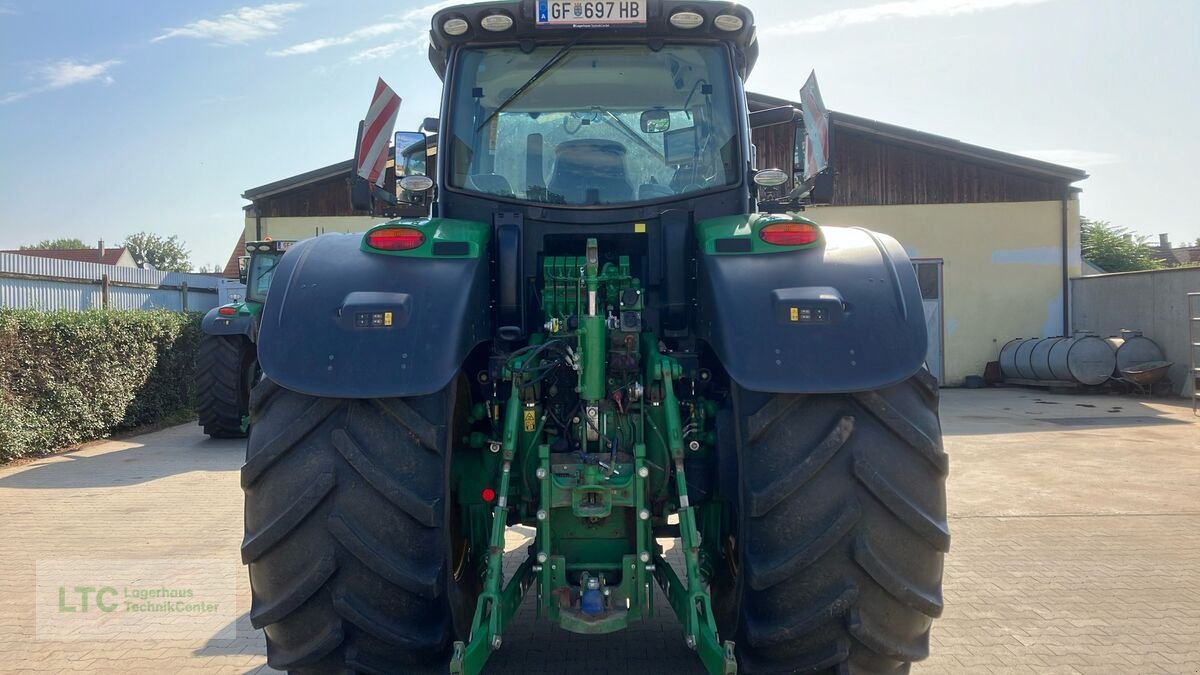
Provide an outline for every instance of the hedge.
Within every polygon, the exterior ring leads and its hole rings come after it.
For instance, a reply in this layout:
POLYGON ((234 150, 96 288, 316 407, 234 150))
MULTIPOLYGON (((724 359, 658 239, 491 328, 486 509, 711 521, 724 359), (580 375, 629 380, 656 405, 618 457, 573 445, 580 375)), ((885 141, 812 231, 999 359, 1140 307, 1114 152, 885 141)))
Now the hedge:
POLYGON ((194 357, 200 335, 198 314, 183 314, 164 311, 94 310, 79 312, 0 309, 0 461, 47 452, 111 434, 116 431, 178 418, 191 413, 194 394, 194 357))

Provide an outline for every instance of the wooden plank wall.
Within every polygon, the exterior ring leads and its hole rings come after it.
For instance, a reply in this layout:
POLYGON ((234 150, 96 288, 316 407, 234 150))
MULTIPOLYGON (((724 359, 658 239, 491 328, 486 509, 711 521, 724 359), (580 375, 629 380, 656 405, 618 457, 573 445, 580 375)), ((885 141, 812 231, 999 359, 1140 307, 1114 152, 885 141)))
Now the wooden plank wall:
MULTIPOLYGON (((351 209, 350 186, 351 175, 348 173, 254 201, 261 217, 276 218, 280 217, 341 216, 356 216, 383 215, 381 207, 377 214, 351 209)), ((394 192, 395 181, 393 168, 388 167, 383 189, 394 192)))
POLYGON ((796 126, 789 124, 780 124, 752 130, 752 141, 756 147, 757 151, 759 169, 777 168, 785 171, 791 176, 793 172, 794 156, 793 150, 796 126))
POLYGON ((837 129, 832 146, 835 175, 832 203, 840 205, 971 203, 1058 200, 1062 195, 1062 182, 1052 178, 1040 178, 985 165, 981 162, 837 129))
MULTIPOLYGON (((987 165, 979 161, 835 128, 832 143, 832 166, 835 173, 831 203, 835 205, 873 205, 1000 202, 1058 200, 1062 197, 1063 183, 1051 177, 1038 177, 987 165)), ((752 139, 758 151, 758 168, 779 168, 792 172, 794 160, 794 128, 786 124, 752 130, 752 139)))

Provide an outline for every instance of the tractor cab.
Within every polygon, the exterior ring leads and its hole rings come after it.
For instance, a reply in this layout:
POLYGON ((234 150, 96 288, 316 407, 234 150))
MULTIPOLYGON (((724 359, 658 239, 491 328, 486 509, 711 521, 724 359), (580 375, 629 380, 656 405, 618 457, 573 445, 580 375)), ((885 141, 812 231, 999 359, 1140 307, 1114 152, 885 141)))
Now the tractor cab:
POLYGON ((610 2, 525 1, 450 7, 434 16, 429 57, 446 84, 440 128, 444 158, 438 163, 436 216, 487 221, 499 209, 549 224, 624 224, 669 210, 682 210, 699 219, 749 212, 753 177, 743 82, 758 56, 752 13, 734 3, 625 0, 610 2))
POLYGON ((239 258, 239 270, 240 280, 247 288, 244 302, 233 303, 228 306, 232 311, 227 313, 231 315, 240 311, 258 314, 265 301, 275 268, 282 256, 295 242, 286 240, 273 240, 269 238, 262 241, 247 242, 245 248, 247 255, 239 258))

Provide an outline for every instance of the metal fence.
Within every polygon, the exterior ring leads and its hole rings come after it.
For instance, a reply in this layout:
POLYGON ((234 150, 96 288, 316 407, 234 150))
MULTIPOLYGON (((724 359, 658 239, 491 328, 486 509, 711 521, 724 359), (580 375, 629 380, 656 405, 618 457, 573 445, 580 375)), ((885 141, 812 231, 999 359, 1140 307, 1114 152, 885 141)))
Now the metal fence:
POLYGON ((163 272, 95 263, 68 261, 13 254, 0 253, 0 307, 48 310, 81 310, 97 308, 132 309, 162 309, 174 311, 206 311, 218 305, 221 279, 213 276, 183 273, 163 272))

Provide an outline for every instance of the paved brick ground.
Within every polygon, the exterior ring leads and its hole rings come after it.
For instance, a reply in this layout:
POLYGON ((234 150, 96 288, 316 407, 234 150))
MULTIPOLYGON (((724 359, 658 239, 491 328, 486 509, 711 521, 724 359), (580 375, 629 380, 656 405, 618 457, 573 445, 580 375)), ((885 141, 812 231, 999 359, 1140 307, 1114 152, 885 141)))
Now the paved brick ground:
MULTIPOLYGON (((931 659, 913 669, 918 673, 1200 673, 1200 428, 1181 406, 1110 397, 1051 396, 1023 390, 945 391, 943 417, 953 465, 950 492, 954 544, 946 564, 946 615, 934 628, 931 659)), ((267 672, 261 636, 247 622, 248 590, 244 574, 236 573, 237 605, 227 625, 202 640, 157 640, 53 641, 36 637, 35 566, 38 560, 69 559, 191 558, 236 563, 241 533, 241 499, 237 477, 242 451, 238 442, 207 441, 194 426, 183 426, 125 441, 96 444, 78 452, 0 470, 0 668, 6 672, 267 672)), ((590 638, 567 634, 532 618, 532 606, 523 607, 489 673, 701 673, 660 594, 656 619, 616 636, 590 638)), ((510 533, 510 549, 525 545, 524 532, 510 533)))

